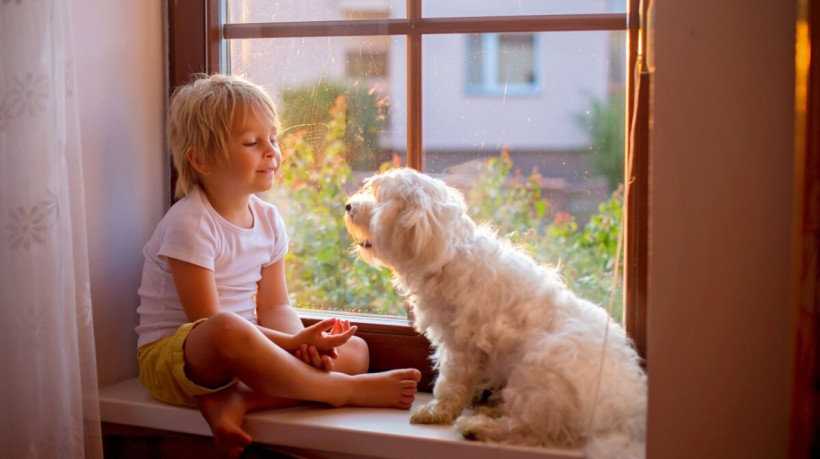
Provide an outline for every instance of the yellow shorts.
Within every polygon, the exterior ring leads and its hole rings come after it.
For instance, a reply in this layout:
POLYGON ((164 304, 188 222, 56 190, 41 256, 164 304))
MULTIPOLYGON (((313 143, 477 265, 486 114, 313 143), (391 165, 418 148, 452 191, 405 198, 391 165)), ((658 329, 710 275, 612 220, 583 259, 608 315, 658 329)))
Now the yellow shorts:
POLYGON ((140 380, 142 384, 154 398, 167 403, 191 407, 197 407, 197 401, 196 397, 213 393, 223 390, 237 383, 236 378, 221 387, 204 387, 190 380, 186 374, 183 346, 188 335, 193 328, 206 319, 204 318, 191 323, 182 324, 173 335, 167 337, 142 346, 138 350, 138 356, 140 371, 140 380))

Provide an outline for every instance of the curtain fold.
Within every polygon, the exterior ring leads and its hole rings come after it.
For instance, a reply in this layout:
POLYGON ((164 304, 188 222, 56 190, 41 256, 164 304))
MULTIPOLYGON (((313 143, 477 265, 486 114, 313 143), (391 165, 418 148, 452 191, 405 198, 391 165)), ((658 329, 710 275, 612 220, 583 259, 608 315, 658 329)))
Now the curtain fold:
POLYGON ((0 0, 0 235, 0 405, 0 450, 4 457, 26 458, 57 457, 102 457, 97 379, 90 293, 83 181, 70 3, 59 0, 0 0))

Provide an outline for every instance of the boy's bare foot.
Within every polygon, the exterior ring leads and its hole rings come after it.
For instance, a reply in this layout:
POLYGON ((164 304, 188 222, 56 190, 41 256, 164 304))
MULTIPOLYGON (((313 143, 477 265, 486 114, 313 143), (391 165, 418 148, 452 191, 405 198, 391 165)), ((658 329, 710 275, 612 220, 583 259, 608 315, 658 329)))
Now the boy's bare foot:
POLYGON ((209 395, 198 397, 198 407, 211 429, 217 448, 227 454, 231 458, 237 458, 253 439, 240 427, 247 408, 244 398, 237 388, 233 387, 209 395))
POLYGON ((409 409, 414 401, 418 383, 421 378, 421 373, 416 369, 401 369, 378 373, 363 374, 355 376, 354 380, 353 393, 348 405, 375 407, 391 407, 405 409, 409 409))

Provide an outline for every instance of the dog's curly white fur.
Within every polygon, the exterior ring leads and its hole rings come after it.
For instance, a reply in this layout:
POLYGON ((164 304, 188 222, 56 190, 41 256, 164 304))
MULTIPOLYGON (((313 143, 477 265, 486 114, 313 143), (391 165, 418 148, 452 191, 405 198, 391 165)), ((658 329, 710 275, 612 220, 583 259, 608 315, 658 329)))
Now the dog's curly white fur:
POLYGON ((347 202, 345 221, 348 231, 357 242, 356 251, 366 263, 392 269, 395 284, 414 308, 416 330, 425 333, 436 349, 433 357, 439 372, 434 388, 435 400, 412 411, 411 423, 454 424, 465 437, 486 441, 537 446, 584 447, 590 457, 639 457, 644 455, 646 408, 646 379, 637 355, 622 328, 610 319, 604 310, 570 292, 555 269, 540 264, 499 237, 488 226, 477 226, 469 216, 461 193, 443 182, 409 169, 396 169, 370 178, 347 202), (462 415, 463 410, 489 392, 471 414, 462 415))

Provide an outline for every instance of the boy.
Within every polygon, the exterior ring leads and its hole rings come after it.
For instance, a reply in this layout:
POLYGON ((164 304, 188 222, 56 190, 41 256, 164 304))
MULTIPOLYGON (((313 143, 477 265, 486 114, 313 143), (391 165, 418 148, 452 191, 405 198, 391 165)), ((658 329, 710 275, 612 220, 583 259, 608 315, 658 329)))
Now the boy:
POLYGON ((140 293, 138 344, 141 382, 155 398, 173 404, 198 407, 211 428, 218 447, 236 457, 252 440, 240 427, 246 411, 312 401, 339 406, 346 405, 409 408, 414 399, 420 374, 415 368, 368 375, 368 348, 347 322, 329 318, 305 329, 289 305, 283 260, 289 240, 277 209, 254 195, 270 188, 283 159, 276 142, 278 120, 274 104, 261 88, 241 78, 223 75, 203 76, 175 91, 170 105, 168 131, 170 147, 178 177, 175 193, 180 200, 171 207, 144 248, 145 260, 140 293))

